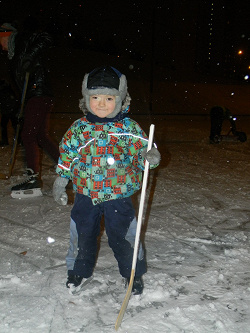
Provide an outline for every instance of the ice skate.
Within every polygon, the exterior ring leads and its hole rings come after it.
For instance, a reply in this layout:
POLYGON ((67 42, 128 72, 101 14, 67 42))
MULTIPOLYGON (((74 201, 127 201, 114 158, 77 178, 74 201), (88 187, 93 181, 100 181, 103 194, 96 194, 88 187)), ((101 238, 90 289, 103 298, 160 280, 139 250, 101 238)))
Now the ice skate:
POLYGON ((38 174, 35 174, 33 170, 31 169, 27 169, 26 176, 25 180, 21 183, 12 187, 11 190, 11 197, 20 199, 24 198, 28 198, 41 196, 43 195, 41 189, 42 183, 40 179, 38 178, 38 174))
POLYGON ((93 276, 92 276, 88 278, 84 278, 80 276, 76 275, 69 275, 66 283, 66 287, 69 288, 69 293, 72 295, 76 295, 81 291, 90 283, 93 278, 93 276))
MULTIPOLYGON (((142 277, 135 277, 133 282, 132 293, 135 295, 139 295, 143 293, 144 286, 143 282, 142 277)), ((126 283, 126 285, 129 285, 130 279, 131 278, 127 278, 126 283)))

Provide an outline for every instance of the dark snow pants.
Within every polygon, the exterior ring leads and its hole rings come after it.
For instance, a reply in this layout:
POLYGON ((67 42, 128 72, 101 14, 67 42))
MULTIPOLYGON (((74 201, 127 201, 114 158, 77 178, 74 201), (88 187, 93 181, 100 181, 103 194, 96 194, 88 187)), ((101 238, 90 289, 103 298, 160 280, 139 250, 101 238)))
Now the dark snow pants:
POLYGON ((22 139, 25 149, 26 158, 27 162, 27 168, 31 168, 35 173, 39 173, 40 165, 39 159, 40 155, 39 147, 43 148, 50 156, 54 160, 55 164, 58 162, 59 154, 59 148, 57 144, 52 140, 49 134, 49 122, 50 114, 53 104, 52 98, 47 96, 37 96, 29 99, 25 108, 24 124, 22 131, 22 139))
MULTIPOLYGON (((100 224, 102 216, 104 216, 106 233, 108 237, 108 242, 118 263, 120 274, 124 277, 130 277, 132 262, 137 222, 135 216, 135 212, 132 203, 131 198, 127 198, 108 201, 97 205, 92 205, 92 201, 89 197, 76 193, 75 202, 71 214, 71 239, 69 252, 66 258, 69 275, 78 275, 87 278, 92 275, 96 261, 97 251, 97 238, 100 233, 100 224), (74 257, 76 238, 77 236, 78 248, 76 259, 74 257), (76 228, 74 231, 74 222, 76 228)), ((144 256, 144 252, 140 243, 135 276, 142 276, 146 271, 146 262, 144 256)))

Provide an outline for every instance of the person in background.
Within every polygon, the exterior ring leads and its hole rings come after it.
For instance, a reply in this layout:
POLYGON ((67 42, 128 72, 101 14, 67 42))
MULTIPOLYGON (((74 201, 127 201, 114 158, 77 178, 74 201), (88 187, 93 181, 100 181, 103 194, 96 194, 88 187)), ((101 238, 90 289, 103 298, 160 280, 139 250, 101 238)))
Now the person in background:
POLYGON ((22 183, 16 185, 11 188, 11 196, 14 198, 22 198, 42 195, 41 189, 42 185, 40 174, 40 156, 39 147, 43 148, 51 157, 55 163, 58 161, 59 153, 58 145, 53 141, 49 134, 49 121, 50 115, 53 105, 53 95, 50 86, 48 82, 47 73, 44 63, 46 51, 52 46, 53 42, 51 37, 47 32, 40 31, 38 23, 34 18, 29 17, 24 21, 22 29, 18 31, 10 23, 4 23, 0 28, 0 44, 3 50, 7 51, 10 62, 10 68, 11 74, 21 94, 24 84, 25 77, 27 72, 29 73, 29 78, 26 95, 24 114, 24 120, 21 137, 25 150, 27 168, 26 177, 22 183))
POLYGON ((238 140, 241 142, 245 142, 247 139, 246 133, 241 131, 237 131, 236 128, 236 119, 228 108, 221 106, 213 106, 210 111, 210 119, 211 123, 210 134, 209 138, 211 144, 217 144, 224 140, 227 140, 232 139, 233 141, 238 140), (223 124, 224 121, 228 121, 230 125, 230 129, 227 135, 221 135, 222 128, 223 124), (228 134, 232 133, 232 135, 228 134))
MULTIPOLYGON (((96 69, 85 75, 82 86, 83 98, 80 102, 80 108, 85 115, 73 123, 64 136, 60 144, 60 156, 56 172, 60 175, 56 179, 53 186, 53 194, 55 201, 61 204, 67 204, 67 195, 65 189, 70 179, 73 183, 73 188, 76 192, 74 204, 71 214, 70 233, 70 247, 66 259, 68 271, 68 279, 66 285, 71 292, 77 290, 91 278, 95 266, 97 251, 97 238, 100 232, 100 222, 103 215, 109 244, 118 263, 120 274, 129 282, 131 270, 137 222, 131 196, 140 189, 146 158, 150 164, 151 169, 157 167, 160 161, 160 152, 154 147, 147 153, 148 138, 137 122, 130 118, 128 114, 131 100, 127 90, 127 82, 126 77, 113 67, 105 66, 96 69)), ((141 294, 143 290, 143 282, 142 277, 146 270, 146 262, 143 248, 140 244, 133 288, 133 294, 141 294)))
POLYGON ((1 134, 2 138, 0 142, 0 146, 7 146, 9 145, 8 134, 8 124, 10 120, 14 131, 15 132, 17 127, 17 123, 18 121, 17 116, 19 108, 19 103, 14 91, 11 86, 6 80, 2 79, 0 81, 0 102, 1 124, 1 134))

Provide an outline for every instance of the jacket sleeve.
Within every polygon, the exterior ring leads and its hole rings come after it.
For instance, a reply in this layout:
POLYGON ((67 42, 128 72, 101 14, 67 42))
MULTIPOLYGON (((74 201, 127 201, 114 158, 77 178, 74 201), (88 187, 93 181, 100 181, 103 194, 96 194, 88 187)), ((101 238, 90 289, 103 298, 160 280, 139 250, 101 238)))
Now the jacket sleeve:
POLYGON ((20 65, 22 72, 24 75, 27 71, 28 72, 32 73, 34 66, 37 62, 37 60, 48 48, 52 46, 53 42, 53 41, 52 37, 48 34, 44 32, 45 33, 40 33, 32 35, 28 44, 20 65))
MULTIPOLYGON (((135 122, 133 125, 132 134, 132 139, 130 140, 129 149, 129 154, 133 168, 137 169, 139 172, 139 168, 140 170, 144 170, 145 166, 145 154, 142 154, 143 151, 147 149, 148 143, 148 137, 140 126, 140 125, 135 122)), ((156 168, 159 164, 150 164, 150 169, 156 168)))
POLYGON ((74 138, 74 134, 73 134, 75 126, 74 127, 74 123, 67 131, 63 137, 61 141, 59 146, 60 154, 56 171, 61 177, 65 177, 69 179, 72 179, 72 167, 74 163, 74 162, 77 158, 78 154, 77 148, 78 144, 74 138))

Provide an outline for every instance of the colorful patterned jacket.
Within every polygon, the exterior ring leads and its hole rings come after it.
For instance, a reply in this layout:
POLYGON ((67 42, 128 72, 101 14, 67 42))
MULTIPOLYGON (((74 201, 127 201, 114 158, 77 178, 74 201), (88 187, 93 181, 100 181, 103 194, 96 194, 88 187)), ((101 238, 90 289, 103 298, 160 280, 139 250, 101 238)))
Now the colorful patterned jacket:
MULTIPOLYGON (((146 135, 137 122, 127 117, 117 122, 97 123, 90 123, 85 116, 73 123, 64 136, 60 144, 60 156, 56 172, 61 176, 73 180, 73 189, 77 192, 87 196, 91 197, 94 205, 109 200, 119 199, 130 196, 140 189, 145 160, 140 153, 147 147, 148 140, 146 135)), ((158 165, 150 165, 151 169, 158 165)))

